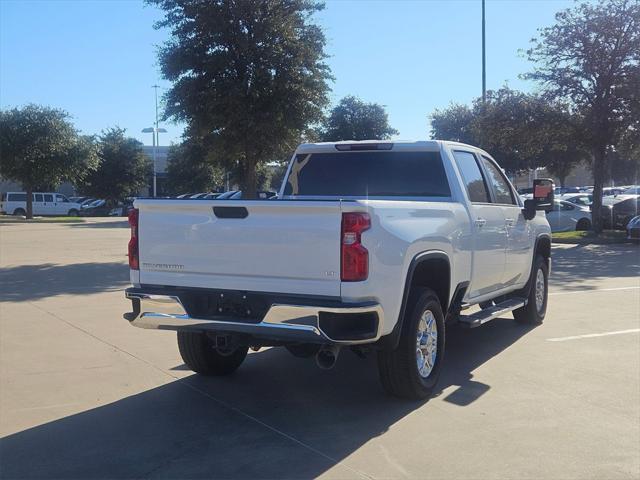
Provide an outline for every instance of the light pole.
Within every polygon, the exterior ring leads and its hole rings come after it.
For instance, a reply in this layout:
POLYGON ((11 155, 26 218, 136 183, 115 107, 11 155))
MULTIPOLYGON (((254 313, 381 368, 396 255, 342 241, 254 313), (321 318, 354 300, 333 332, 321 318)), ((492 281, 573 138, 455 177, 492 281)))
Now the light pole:
POLYGON ((486 100, 486 50, 485 27, 485 0, 482 0, 482 103, 485 104, 486 100))
POLYGON ((142 133, 152 133, 152 142, 153 148, 152 152, 153 172, 153 197, 157 197, 157 169, 156 165, 157 153, 157 147, 159 143, 159 133, 167 133, 166 129, 162 128, 152 127, 142 129, 142 133))
POLYGON ((159 128, 158 115, 158 99, 157 92, 160 85, 153 85, 152 88, 154 88, 155 94, 155 122, 153 128, 146 128, 141 131, 144 133, 153 133, 153 143, 152 141, 153 148, 152 152, 153 170, 153 197, 157 197, 157 169, 156 165, 157 153, 157 148, 159 145, 159 133, 166 133, 167 131, 163 128, 159 128))

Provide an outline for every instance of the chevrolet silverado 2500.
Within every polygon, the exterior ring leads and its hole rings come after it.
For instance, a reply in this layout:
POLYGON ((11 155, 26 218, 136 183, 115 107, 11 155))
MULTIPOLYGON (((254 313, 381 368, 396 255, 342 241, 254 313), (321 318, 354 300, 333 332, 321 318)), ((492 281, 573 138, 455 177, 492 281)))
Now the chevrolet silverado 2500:
POLYGON ((179 352, 189 368, 203 375, 229 375, 241 365, 250 347, 283 346, 296 356, 314 356, 320 367, 331 368, 341 348, 348 347, 359 353, 375 352, 383 389, 399 397, 425 398, 434 390, 443 363, 446 325, 456 322, 473 328, 510 311, 519 323, 542 323, 547 307, 547 281, 550 267, 551 233, 543 211, 553 205, 553 184, 548 180, 534 181, 535 199, 522 201, 491 155, 473 146, 444 141, 394 142, 373 141, 301 144, 293 155, 276 200, 218 200, 138 199, 130 215, 129 263, 132 286, 125 291, 134 308, 124 316, 135 327, 177 330, 179 352), (475 314, 464 312, 474 305, 475 314))

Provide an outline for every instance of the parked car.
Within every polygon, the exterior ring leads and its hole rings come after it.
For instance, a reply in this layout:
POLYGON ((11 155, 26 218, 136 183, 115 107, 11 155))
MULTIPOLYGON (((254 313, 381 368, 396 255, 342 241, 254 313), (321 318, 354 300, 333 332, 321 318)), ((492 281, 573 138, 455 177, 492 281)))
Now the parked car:
POLYGON ((589 207, 580 206, 564 200, 555 200, 553 210, 545 213, 552 232, 562 232, 580 230, 591 230, 592 222, 591 212, 589 207))
POLYGON ((80 215, 84 217, 93 217, 108 216, 114 206, 108 204, 106 200, 102 199, 98 199, 90 203, 83 205, 80 215))
POLYGON ((580 206, 584 206, 589 207, 593 202, 593 197, 591 194, 583 193, 570 193, 564 194, 560 197, 561 200, 569 202, 580 206))
POLYGON ((198 202, 139 198, 130 214, 131 238, 128 246, 131 286, 126 292, 133 309, 124 316, 135 327, 178 330, 178 347, 186 366, 203 375, 229 375, 242 365, 249 347, 284 346, 296 356, 314 356, 320 368, 332 368, 342 347, 349 347, 362 355, 375 352, 383 388, 394 395, 414 399, 425 398, 434 391, 444 360, 445 321, 473 328, 512 311, 517 322, 539 325, 546 313, 551 233, 542 210, 553 206, 553 182, 539 178, 534 183, 535 198, 523 203, 499 166, 487 152, 465 144, 439 141, 409 142, 310 143, 298 146, 277 199, 198 202), (461 313, 469 305, 487 306, 476 313, 461 313))
MULTIPOLYGON (((242 199, 242 191, 229 191, 221 194, 216 198, 219 200, 227 199, 234 200, 242 199)), ((276 196, 276 192, 268 191, 257 191, 257 199, 269 199, 276 196)))
MULTIPOLYGON (((77 216, 81 210, 81 205, 70 201, 65 195, 53 192, 34 192, 32 198, 32 207, 34 215, 43 216, 77 216)), ((27 207, 26 203, 27 195, 25 192, 5 192, 0 198, 0 212, 11 215, 22 216, 26 215, 27 207)))
POLYGON ((631 187, 627 187, 622 193, 626 195, 629 194, 640 194, 640 186, 629 186, 631 187))
POLYGON ((640 214, 640 195, 617 195, 610 204, 611 208, 611 224, 614 229, 624 230, 632 218, 640 214))
POLYGON ((603 188, 603 196, 611 196, 623 194, 625 192, 625 188, 623 187, 605 187, 607 188, 603 188))
POLYGON ((578 187, 556 187, 555 190, 555 195, 560 195, 570 193, 580 193, 580 191, 578 187))
POLYGON ((640 215, 633 217, 627 225, 626 230, 627 228, 627 239, 633 240, 640 241, 640 215))

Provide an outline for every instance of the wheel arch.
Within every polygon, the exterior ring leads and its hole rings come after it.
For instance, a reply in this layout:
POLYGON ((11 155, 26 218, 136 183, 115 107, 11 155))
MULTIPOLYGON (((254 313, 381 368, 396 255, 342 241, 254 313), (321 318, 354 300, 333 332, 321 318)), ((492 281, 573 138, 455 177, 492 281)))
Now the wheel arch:
POLYGON ((413 257, 408 268, 404 285, 401 305, 397 321, 391 333, 386 335, 377 342, 380 347, 386 349, 395 349, 398 343, 411 293, 414 288, 431 288, 439 298, 443 312, 447 313, 451 296, 451 264, 449 256, 442 250, 430 250, 419 253, 413 257))

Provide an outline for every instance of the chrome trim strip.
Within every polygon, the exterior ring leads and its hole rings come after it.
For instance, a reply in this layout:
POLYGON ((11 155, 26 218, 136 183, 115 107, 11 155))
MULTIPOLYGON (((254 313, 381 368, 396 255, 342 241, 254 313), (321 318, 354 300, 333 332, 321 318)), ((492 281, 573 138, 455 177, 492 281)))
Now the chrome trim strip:
POLYGON ((203 329, 228 331, 268 336, 273 335, 278 336, 282 334, 295 340, 323 343, 324 342, 339 344, 357 344, 374 342, 380 338, 383 321, 383 312, 379 303, 368 306, 340 307, 327 307, 296 305, 278 304, 271 305, 264 318, 258 323, 249 323, 220 319, 203 319, 189 317, 178 296, 126 292, 126 298, 131 299, 138 299, 140 303, 140 312, 130 323, 136 327, 148 329, 166 329, 175 330, 186 327, 195 327, 203 329), (375 336, 364 340, 334 340, 319 327, 319 312, 342 313, 362 313, 375 312, 378 316, 378 324, 375 336))

